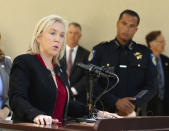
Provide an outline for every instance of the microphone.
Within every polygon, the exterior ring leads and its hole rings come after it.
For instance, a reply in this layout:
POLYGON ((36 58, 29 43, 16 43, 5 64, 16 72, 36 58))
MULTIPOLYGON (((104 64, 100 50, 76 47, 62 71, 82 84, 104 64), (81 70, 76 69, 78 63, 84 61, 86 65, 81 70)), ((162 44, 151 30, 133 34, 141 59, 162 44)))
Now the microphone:
POLYGON ((102 96, 114 88, 115 88, 119 81, 119 80, 118 76, 114 73, 115 67, 107 67, 103 66, 101 67, 91 64, 84 64, 80 62, 75 64, 77 65, 77 66, 84 69, 89 71, 90 72, 94 73, 98 75, 106 78, 108 82, 107 81, 107 86, 105 90, 98 96, 94 102, 93 102, 92 98, 93 92, 93 85, 94 77, 91 75, 89 80, 90 82, 89 99, 89 117, 92 117, 93 115, 93 110, 95 109, 96 103, 100 100, 102 96), (116 83, 115 81, 114 85, 110 86, 112 87, 108 89, 109 83, 109 78, 111 77, 116 78, 116 83))
POLYGON ((105 77, 114 77, 114 67, 107 67, 103 66, 101 67, 91 64, 84 64, 80 62, 76 64, 78 65, 76 66, 78 66, 84 69, 90 71, 88 72, 92 72, 98 75, 105 77))

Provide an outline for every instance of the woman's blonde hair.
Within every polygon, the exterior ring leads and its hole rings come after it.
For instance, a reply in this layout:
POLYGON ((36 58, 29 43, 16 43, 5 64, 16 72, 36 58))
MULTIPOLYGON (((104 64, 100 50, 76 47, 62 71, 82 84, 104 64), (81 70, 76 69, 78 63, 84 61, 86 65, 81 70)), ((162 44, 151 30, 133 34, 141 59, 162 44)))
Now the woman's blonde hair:
MULTIPOLYGON (((32 54, 40 54, 39 45, 37 41, 37 37, 46 30, 49 26, 55 24, 53 23, 58 22, 64 25, 65 29, 65 33, 66 32, 67 26, 67 22, 61 17, 57 15, 50 15, 48 16, 47 16, 43 18, 39 21, 35 27, 33 34, 32 40, 31 43, 29 52, 32 54)), ((65 48, 65 40, 63 45, 62 43, 62 46, 59 52, 56 56, 54 56, 53 62, 55 63, 53 64, 58 64, 59 66, 59 60, 64 56, 65 48)), ((65 36, 66 38, 66 35, 65 36)))

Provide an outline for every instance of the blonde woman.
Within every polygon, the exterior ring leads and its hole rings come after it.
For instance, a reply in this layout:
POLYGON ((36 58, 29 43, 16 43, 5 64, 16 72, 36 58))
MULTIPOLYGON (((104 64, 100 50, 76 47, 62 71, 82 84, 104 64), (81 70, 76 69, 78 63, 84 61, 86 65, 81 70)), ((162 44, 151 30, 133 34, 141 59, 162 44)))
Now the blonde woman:
MULTIPOLYGON (((65 45, 64 41, 65 41, 66 24, 64 19, 59 16, 55 15, 51 15, 41 19, 35 28, 30 49, 30 53, 24 54, 17 57, 14 60, 10 76, 10 80, 9 99, 11 108, 13 112, 13 117, 11 118, 15 121, 19 121, 32 122, 43 125, 44 124, 49 124, 61 122, 67 118, 67 114, 74 117, 80 117, 89 113, 88 107, 76 102, 70 100, 69 91, 69 86, 66 73, 60 68, 59 60, 63 57, 64 53, 65 45)), ((112 114, 107 113, 107 117, 108 116, 112 117, 112 114)), ((104 112, 99 111, 98 114, 102 114, 104 112)))

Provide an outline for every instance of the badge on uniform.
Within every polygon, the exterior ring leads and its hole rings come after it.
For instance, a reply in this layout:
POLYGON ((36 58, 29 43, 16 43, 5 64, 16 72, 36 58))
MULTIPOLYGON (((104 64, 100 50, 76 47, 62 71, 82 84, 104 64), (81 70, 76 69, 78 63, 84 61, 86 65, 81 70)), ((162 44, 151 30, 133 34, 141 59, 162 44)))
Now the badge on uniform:
POLYGON ((95 50, 91 50, 90 53, 89 57, 88 58, 89 63, 91 60, 93 60, 93 59, 95 55, 96 50, 95 52, 95 50))
POLYGON ((151 58, 151 60, 154 66, 158 65, 157 64, 155 57, 151 52, 151 56, 150 54, 151 58))
POLYGON ((134 52, 134 55, 138 61, 139 60, 142 59, 142 54, 140 52, 136 52, 135 54, 134 52))

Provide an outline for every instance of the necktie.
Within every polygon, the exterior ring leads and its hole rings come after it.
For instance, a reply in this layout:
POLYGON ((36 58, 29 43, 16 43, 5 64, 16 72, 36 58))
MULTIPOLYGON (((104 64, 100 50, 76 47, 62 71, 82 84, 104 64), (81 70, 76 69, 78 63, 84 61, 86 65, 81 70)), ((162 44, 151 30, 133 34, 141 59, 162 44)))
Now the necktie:
POLYGON ((163 100, 164 96, 164 88, 162 82, 162 73, 160 65, 160 62, 158 57, 156 57, 157 67, 156 65, 157 70, 157 74, 158 88, 158 96, 160 100, 163 100))
POLYGON ((72 65, 72 55, 73 49, 70 49, 69 51, 69 55, 67 63, 67 73, 69 79, 70 77, 70 76, 72 65))

